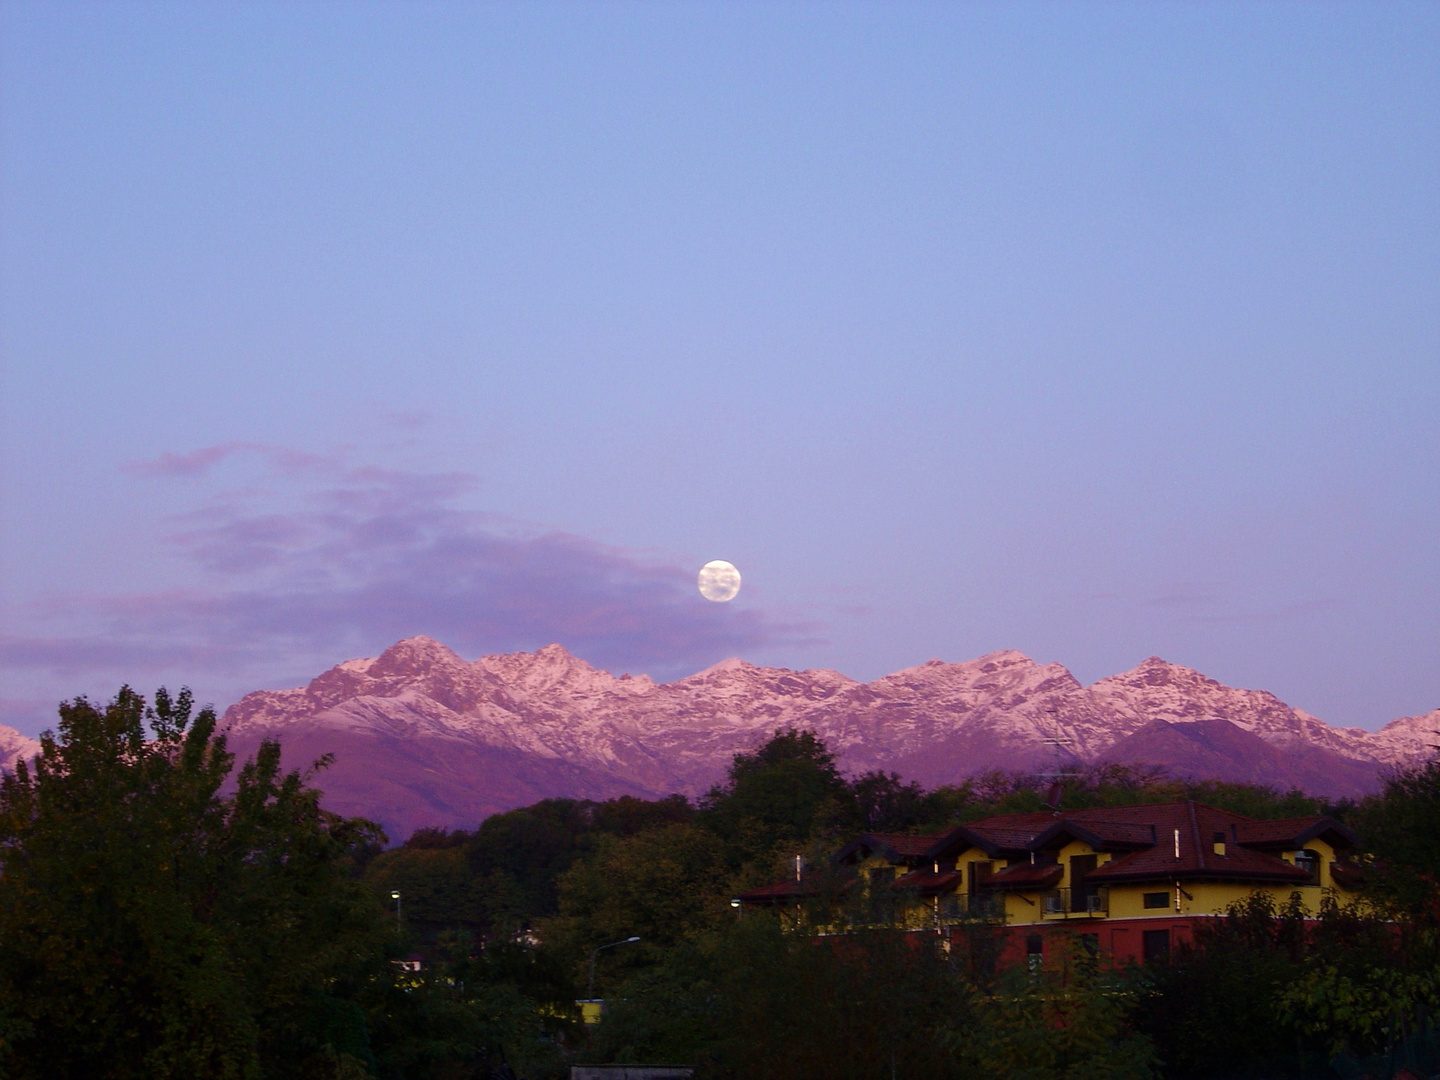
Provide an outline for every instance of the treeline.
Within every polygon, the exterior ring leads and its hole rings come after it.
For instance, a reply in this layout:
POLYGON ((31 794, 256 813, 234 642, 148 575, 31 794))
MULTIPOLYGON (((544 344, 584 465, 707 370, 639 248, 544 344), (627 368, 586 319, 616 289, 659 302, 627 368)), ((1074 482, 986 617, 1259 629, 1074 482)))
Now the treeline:
POLYGON ((1033 777, 997 773, 929 791, 882 772, 848 779, 813 733, 788 731, 734 761, 724 781, 700 799, 549 800, 485 820, 473 831, 422 830, 390 850, 374 825, 325 813, 318 801, 324 775, 283 773, 273 744, 237 769, 209 710, 193 715, 188 693, 147 703, 127 689, 107 706, 67 702, 37 761, 0 783, 0 1077, 165 1077, 384 1078, 561 1077, 574 1062, 694 1063, 699 1077, 1011 1077, 1224 1078, 1391 1074, 1403 1054, 1422 1054, 1440 998, 1440 765, 1394 776, 1382 794, 1357 805, 1326 806, 1297 792, 1171 780, 1156 770, 1108 768, 1068 779, 1057 793, 1033 777), (1077 948, 1039 972, 997 965, 994 928, 977 921, 944 948, 935 935, 869 931, 820 940, 787 931, 771 913, 732 908, 735 893, 791 875, 796 853, 819 865, 857 831, 934 832, 991 814, 1043 809, 1053 797, 1065 808, 1194 798, 1256 817, 1339 814, 1366 839, 1373 908, 1325 911, 1318 925, 1257 899, 1240 906, 1160 967, 1119 969, 1077 948), (574 1001, 589 994, 592 962, 595 994, 610 1005, 604 1024, 581 1026, 574 1001))
POLYGON ((833 755, 812 732, 782 730, 755 752, 736 755, 725 779, 694 804, 677 795, 656 802, 627 797, 601 802, 554 798, 484 820, 475 831, 420 829, 399 847, 375 856, 364 872, 382 897, 400 890, 406 924, 418 943, 433 941, 441 932, 461 930, 488 940, 545 925, 547 942, 568 931, 584 934, 649 927, 648 941, 670 940, 675 932, 713 922, 737 892, 788 877, 797 853, 816 866, 858 832, 933 833, 996 814, 1151 803, 1192 799, 1257 818, 1273 819, 1327 813, 1348 817, 1350 804, 1330 804, 1295 791, 1281 793, 1253 785, 1171 779, 1158 767, 1108 765, 1087 769, 1058 783, 1027 773, 994 771, 959 784, 927 790, 892 773, 873 771, 850 779, 841 774, 833 755))

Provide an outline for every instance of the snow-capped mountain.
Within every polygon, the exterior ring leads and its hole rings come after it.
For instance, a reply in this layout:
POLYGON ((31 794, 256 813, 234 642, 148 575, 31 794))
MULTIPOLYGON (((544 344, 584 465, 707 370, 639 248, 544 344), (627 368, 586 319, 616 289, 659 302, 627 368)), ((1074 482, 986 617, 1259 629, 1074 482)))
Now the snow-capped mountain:
POLYGON ((245 752, 263 738, 279 738, 292 765, 332 752, 336 760, 320 781, 334 810, 375 817, 398 839, 419 825, 471 826, 488 813, 558 795, 602 798, 622 794, 699 793, 720 778, 734 753, 755 747, 779 727, 813 728, 835 750, 846 770, 888 769, 928 785, 957 781, 990 768, 1038 768, 1077 762, 1143 762, 1198 776, 1294 785, 1321 795, 1357 795, 1376 786, 1381 767, 1418 759, 1440 744, 1440 711, 1395 721, 1380 732, 1332 727, 1262 691, 1234 689, 1153 656, 1131 671, 1083 687, 1061 664, 1039 664, 1015 650, 960 663, 930 662, 863 684, 832 671, 762 668, 734 658, 671 684, 598 670, 558 646, 466 661, 438 642, 420 636, 397 643, 376 658, 343 662, 301 689, 253 692, 226 712, 224 722, 237 749, 245 752))
POLYGON ((0 771, 7 772, 13 771, 16 762, 22 759, 31 759, 40 752, 41 747, 38 741, 22 734, 13 728, 0 724, 0 771))

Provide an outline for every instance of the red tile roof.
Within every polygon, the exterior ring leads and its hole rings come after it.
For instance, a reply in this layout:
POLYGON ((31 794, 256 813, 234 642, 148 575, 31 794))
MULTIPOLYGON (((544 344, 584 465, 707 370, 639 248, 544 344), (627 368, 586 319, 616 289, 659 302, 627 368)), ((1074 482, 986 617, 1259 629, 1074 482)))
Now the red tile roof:
POLYGON ((1356 889, 1363 885, 1365 880, 1363 868, 1353 863, 1335 862, 1331 867, 1331 875, 1336 884, 1348 889, 1356 889))
POLYGON ((1078 839, 1099 850, 1151 847, 1157 843, 1155 824, 1091 818, 1071 813, 1034 838, 1031 844, 1032 849, 1046 849, 1062 847, 1072 839, 1078 839))
POLYGON ((901 856, 914 857, 923 856, 938 838, 938 834, 915 835, 911 834, 872 833, 867 835, 888 846, 901 856))
MULTIPOLYGON (((837 861, 865 850, 911 866, 956 855, 974 846, 993 858, 1004 855, 1017 865, 995 872, 986 883, 997 888, 1046 888, 1061 880, 1061 867, 1018 860, 1028 852, 1054 851, 1073 837, 1099 850, 1113 852, 1116 857, 1085 876, 1085 881, 1100 884, 1134 881, 1223 880, 1302 885, 1310 881, 1310 874, 1271 853, 1300 847, 1311 838, 1322 836, 1342 849, 1355 841, 1352 832, 1330 818, 1313 817, 1264 822, 1194 802, 1001 815, 960 826, 940 836, 874 833, 858 837, 837 856, 837 861), (1216 853, 1217 839, 1223 843, 1224 854, 1216 853)), ((937 891, 960 885, 959 871, 918 868, 897 881, 903 887, 937 891)), ((747 902, 767 902, 819 894, 820 885, 784 882, 741 896, 747 902)), ((1335 882, 1346 889, 1359 884, 1359 868, 1337 864, 1333 869, 1335 882)))
POLYGON ((1251 850, 1232 842, 1226 842, 1224 855, 1216 854, 1213 843, 1216 833, 1232 841, 1229 827, 1247 820, 1238 815, 1192 802, 1184 802, 1146 807, 1115 808, 1131 812, 1132 819, 1137 812, 1146 812, 1157 834, 1157 843, 1153 846, 1115 859, 1087 875, 1086 881, 1097 882, 1155 879, 1228 879, 1302 884, 1309 880, 1309 873, 1271 855, 1251 850))
POLYGON ((891 861, 912 863, 928 861, 928 851, 942 838, 942 834, 930 834, 924 835, 885 833, 865 833, 857 837, 836 854, 835 861, 847 861, 853 856, 862 857, 862 852, 878 854, 891 861))
POLYGON ((855 884, 855 873, 852 869, 842 871, 838 874, 834 871, 822 871, 807 875, 801 880, 789 880, 763 886, 738 894, 737 898, 744 903, 755 904, 794 901, 820 896, 828 892, 844 892, 855 884))
POLYGON ((1063 868, 1056 863, 1044 864, 1022 863, 994 873, 985 883, 986 887, 998 889, 1044 889, 1054 887, 1063 878, 1063 868))
POLYGON ((939 837, 928 853, 934 859, 961 852, 969 847, 979 847, 992 856, 1004 851, 1022 852, 1027 850, 1031 839, 1060 820, 1058 812, 1047 811, 996 816, 956 827, 939 837))
POLYGON ((1333 819, 1323 816, 1264 821, 1241 820, 1235 824, 1235 834, 1239 843, 1255 847, 1285 849, 1298 849, 1312 839, 1323 836, 1336 847, 1358 847, 1358 840, 1351 831, 1333 819))
POLYGON ((954 870, 935 872, 930 868, 911 872, 896 879, 893 887, 897 889, 911 889, 923 894, 929 894, 954 891, 963 883, 963 873, 954 870))
POLYGON ((788 881, 763 886, 738 895, 738 899, 747 903, 773 902, 799 899, 816 894, 816 889, 807 887, 807 883, 798 881, 788 881))
MULTIPOLYGON (((998 851, 1026 851, 1062 845, 1068 837, 1078 838, 1100 850, 1114 850, 1118 857, 1087 876, 1087 880, 1117 882, 1126 880, 1214 878, 1304 884, 1309 874, 1273 856, 1245 845, 1293 846, 1296 836, 1315 836, 1329 828, 1342 828, 1328 818, 1293 819, 1285 822, 1255 822, 1238 814, 1191 802, 1170 803, 995 816, 952 830, 932 852, 948 846, 953 854, 969 840, 992 855, 998 851), (1214 854, 1215 835, 1224 834, 1226 855, 1214 854)), ((1031 873, 1027 864, 1013 869, 1020 875, 1006 880, 1022 881, 1031 873)), ((992 883, 1011 870, 997 872, 992 883)))

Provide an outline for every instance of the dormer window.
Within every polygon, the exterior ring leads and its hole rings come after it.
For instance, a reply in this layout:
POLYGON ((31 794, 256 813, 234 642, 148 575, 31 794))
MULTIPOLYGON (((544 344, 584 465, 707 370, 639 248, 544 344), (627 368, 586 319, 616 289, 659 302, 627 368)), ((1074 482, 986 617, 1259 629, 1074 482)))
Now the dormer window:
POLYGON ((1308 849, 1295 852, 1295 864, 1297 868, 1306 871, 1309 875, 1308 884, 1319 884, 1320 879, 1321 855, 1316 851, 1308 849))
POLYGON ((1226 839, 1224 831, 1217 831, 1213 833, 1212 844, 1213 853, 1219 856, 1226 856, 1226 839))

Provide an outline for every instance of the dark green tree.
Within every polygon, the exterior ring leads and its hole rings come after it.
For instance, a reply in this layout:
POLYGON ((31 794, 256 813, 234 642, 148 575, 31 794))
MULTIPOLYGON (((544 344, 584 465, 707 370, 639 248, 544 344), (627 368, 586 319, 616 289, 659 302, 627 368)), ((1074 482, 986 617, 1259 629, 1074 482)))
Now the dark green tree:
POLYGON ((734 867, 747 862, 767 863, 777 851, 803 845, 820 834, 839 835, 859 825, 859 814, 854 792, 838 770, 834 755, 813 732, 792 730, 779 731, 755 752, 735 754, 725 783, 712 788, 702 800, 698 821, 724 841, 726 856, 734 867))
POLYGON ((232 780, 233 758, 209 708, 193 716, 191 694, 156 692, 153 708, 127 687, 102 709, 81 698, 61 706, 58 734, 46 733, 33 767, 22 762, 0 787, 0 1063, 10 1078, 311 1077, 362 1075, 371 1059, 360 989, 385 969, 383 912, 371 894, 348 875, 347 856, 379 840, 376 826, 324 812, 306 775, 281 771, 279 745, 266 743, 232 780))
POLYGON ((882 832, 901 832, 913 829, 925 823, 929 809, 925 790, 916 782, 905 782, 897 773, 875 770, 857 777, 851 784, 858 815, 858 824, 867 831, 882 832))
POLYGON ((674 824, 627 836, 601 835, 594 851, 575 863, 559 880, 561 916, 541 923, 541 935, 549 948, 568 959, 578 986, 583 985, 590 948, 636 935, 642 939, 636 947, 605 954, 596 993, 603 993, 616 982, 612 976, 661 959, 664 952, 725 919, 733 919, 724 867, 717 858, 714 836, 694 825, 674 824))
POLYGON ((1431 925, 1440 926, 1440 758, 1413 768, 1400 770, 1388 778, 1380 795, 1365 800, 1353 813, 1351 821, 1360 833, 1364 850, 1368 853, 1367 880, 1373 895, 1397 908, 1411 919, 1420 919, 1431 925))

